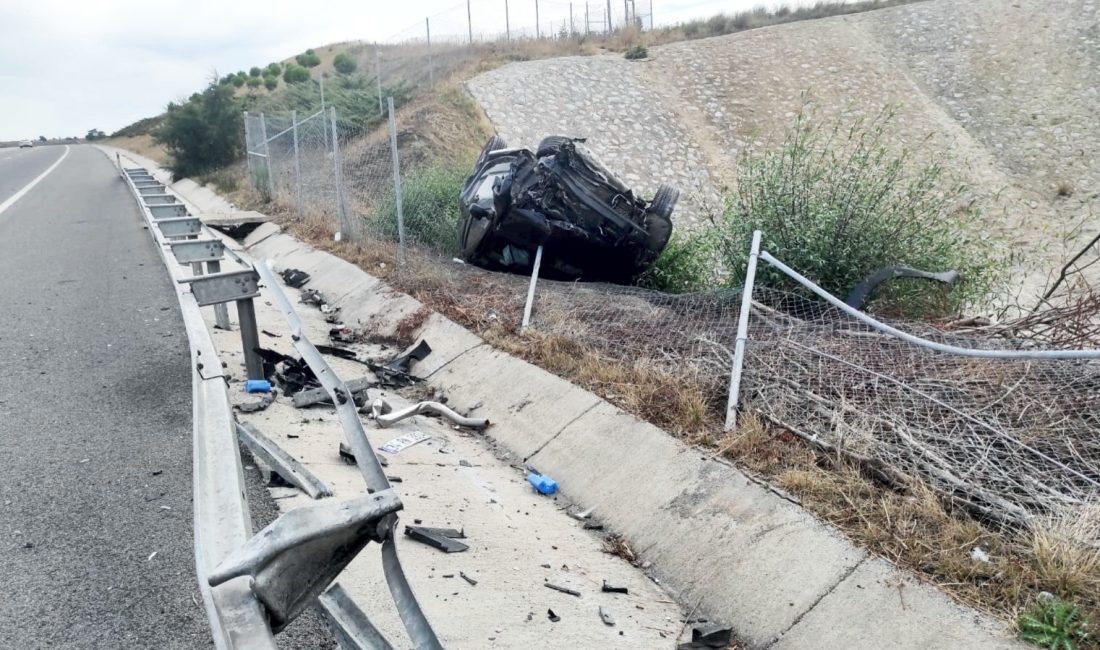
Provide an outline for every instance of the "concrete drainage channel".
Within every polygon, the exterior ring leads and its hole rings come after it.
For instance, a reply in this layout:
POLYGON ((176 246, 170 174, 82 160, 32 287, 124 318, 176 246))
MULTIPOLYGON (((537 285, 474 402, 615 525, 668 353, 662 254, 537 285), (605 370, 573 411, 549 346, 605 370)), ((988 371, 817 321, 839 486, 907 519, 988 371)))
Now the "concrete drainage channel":
MULTIPOLYGON (((470 332, 432 313, 415 332, 433 351, 411 367, 427 381, 416 390, 373 389, 397 412, 434 392, 460 413, 493 421, 483 433, 417 414, 370 435, 372 445, 419 433, 424 440, 389 455, 383 473, 401 495, 405 518, 420 519, 424 526, 457 529, 468 551, 446 554, 400 534, 395 541, 409 569, 407 577, 441 640, 449 647, 513 647, 534 642, 542 646, 672 648, 691 633, 682 613, 731 625, 745 646, 755 648, 1020 648, 1001 625, 950 601, 945 595, 859 549, 797 507, 723 463, 717 462, 565 381, 491 348, 470 332), (522 458, 557 480, 564 494, 593 516, 584 522, 568 518, 566 501, 533 493, 520 471, 509 466, 522 458), (602 553, 598 533, 584 530, 585 522, 616 531, 632 544, 653 581, 621 560, 602 553), (602 592, 603 583, 627 588, 627 595, 602 592), (601 621, 601 607, 615 624, 601 621), (670 599, 654 581, 676 596, 670 599)), ((348 327, 363 327, 383 341, 423 306, 348 263, 303 244, 266 223, 239 244, 222 238, 228 256, 270 261, 273 271, 297 269, 311 275, 305 288, 283 290, 292 301, 308 290, 318 291, 348 327)), ((340 461, 338 442, 355 399, 347 407, 317 406, 306 412, 284 398, 242 418, 340 499, 363 492, 362 468, 340 461)), ((394 640, 404 627, 388 595, 384 571, 372 552, 364 552, 339 574, 342 589, 333 589, 320 599, 334 621, 355 610, 368 612, 377 631, 394 640), (335 609, 354 600, 358 607, 335 609)), ((262 345, 282 354, 307 356, 302 341, 322 341, 332 327, 332 314, 310 306, 296 310, 299 321, 277 328, 290 313, 277 297, 278 280, 260 263, 265 278, 254 301, 257 321, 263 325, 262 345)), ((248 370, 239 334, 214 328, 218 316, 208 309, 204 330, 237 379, 248 370)), ((336 377, 356 377, 366 372, 362 359, 387 359, 400 351, 367 341, 350 345, 358 359, 326 358, 336 377)), ((313 501, 300 488, 272 487, 271 492, 285 513, 313 501)), ((237 380, 222 394, 240 406, 254 400, 237 380)))

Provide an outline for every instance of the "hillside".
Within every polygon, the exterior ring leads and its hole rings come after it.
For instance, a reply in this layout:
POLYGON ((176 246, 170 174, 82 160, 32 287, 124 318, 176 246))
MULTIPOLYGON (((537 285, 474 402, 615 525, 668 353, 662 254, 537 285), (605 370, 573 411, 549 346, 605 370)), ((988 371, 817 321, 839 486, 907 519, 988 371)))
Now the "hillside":
POLYGON ((588 144, 627 179, 649 194, 661 182, 675 182, 687 193, 680 224, 692 223, 720 204, 723 189, 733 185, 739 155, 779 140, 807 96, 809 113, 820 122, 872 116, 889 104, 899 107, 887 137, 898 146, 949 154, 948 171, 966 184, 985 217, 974 232, 1004 240, 1005 250, 1017 253, 1016 265, 1030 294, 1043 286, 1048 271, 1098 231, 1096 222, 1088 220, 1100 191, 1100 130, 1096 121, 1100 100, 1100 36, 1097 4, 1086 0, 1060 2, 981 0, 966 2, 935 0, 859 14, 776 26, 731 35, 652 47, 648 61, 630 62, 619 56, 575 57, 517 63, 479 75, 467 84, 503 137, 515 145, 531 145, 547 134, 562 133, 589 138, 588 144))

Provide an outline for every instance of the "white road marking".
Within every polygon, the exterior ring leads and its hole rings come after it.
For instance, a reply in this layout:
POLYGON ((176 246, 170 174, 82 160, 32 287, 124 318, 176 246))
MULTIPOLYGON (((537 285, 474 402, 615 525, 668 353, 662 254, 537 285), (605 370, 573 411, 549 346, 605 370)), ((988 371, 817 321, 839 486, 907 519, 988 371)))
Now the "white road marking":
POLYGON ((65 150, 58 160, 54 163, 42 173, 17 192, 2 203, 0 203, 0 216, 10 207, 55 169, 66 158, 70 151, 70 146, 65 144, 65 150))

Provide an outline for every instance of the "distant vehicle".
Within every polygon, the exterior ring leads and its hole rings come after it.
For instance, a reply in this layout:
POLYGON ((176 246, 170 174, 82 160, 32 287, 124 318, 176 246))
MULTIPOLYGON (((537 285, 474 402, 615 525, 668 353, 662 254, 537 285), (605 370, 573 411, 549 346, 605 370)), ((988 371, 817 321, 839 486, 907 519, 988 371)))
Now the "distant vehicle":
POLYGON ((30 140, 24 140, 19 142, 19 148, 33 148, 33 142, 30 140))
POLYGON ((651 201, 643 200, 595 159, 591 152, 580 144, 583 140, 560 136, 545 137, 535 152, 525 149, 507 149, 502 139, 494 135, 484 148, 459 198, 463 218, 459 235, 463 259, 484 268, 528 275, 538 246, 543 246, 542 275, 552 279, 629 283, 648 269, 664 249, 672 232, 671 216, 680 191, 662 184, 651 201))

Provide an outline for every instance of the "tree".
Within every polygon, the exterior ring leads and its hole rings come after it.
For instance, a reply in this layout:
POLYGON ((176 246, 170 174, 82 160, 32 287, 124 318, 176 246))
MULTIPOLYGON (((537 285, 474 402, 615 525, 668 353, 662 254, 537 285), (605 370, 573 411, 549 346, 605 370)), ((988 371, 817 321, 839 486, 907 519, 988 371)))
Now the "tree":
POLYGON ((246 82, 249 88, 257 88, 263 83, 262 79, 258 76, 249 76, 246 82))
POLYGON ((350 74, 356 70, 357 64, 354 58, 346 52, 343 52, 335 56, 333 63, 334 67, 338 73, 346 75, 350 74))
POLYGON ((43 143, 47 142, 47 138, 45 136, 41 135, 38 137, 38 141, 43 143))
POLYGON ((165 145, 171 158, 169 166, 175 179, 202 174, 230 163, 239 157, 242 146, 242 108, 232 88, 211 82, 205 90, 187 103, 173 107, 166 113, 163 123, 154 134, 156 141, 165 145))
MULTIPOLYGON (((93 128, 88 131, 85 137, 85 140, 90 141, 94 141, 103 139, 107 137, 103 131, 93 128)), ((44 141, 44 138, 40 138, 40 140, 44 141)))
POLYGON ((289 84, 292 83, 298 83, 306 81, 310 79, 309 71, 304 67, 290 63, 285 69, 283 75, 284 80, 289 84))
POLYGON ((249 76, 257 78, 262 76, 262 72, 261 68, 257 66, 253 66, 249 71, 249 76))
POLYGON ((243 86, 246 82, 247 77, 242 74, 238 74, 233 77, 232 84, 234 87, 239 88, 243 86))
POLYGON ((277 77, 273 76, 264 76, 263 81, 264 85, 267 90, 275 90, 278 85, 278 81, 277 77))
POLYGON ((268 76, 277 77, 282 73, 282 64, 274 62, 267 65, 264 71, 264 77, 268 76))
POLYGON ((297 63, 301 66, 307 68, 317 67, 321 62, 319 56, 311 49, 305 51, 305 53, 297 55, 295 58, 297 63))

